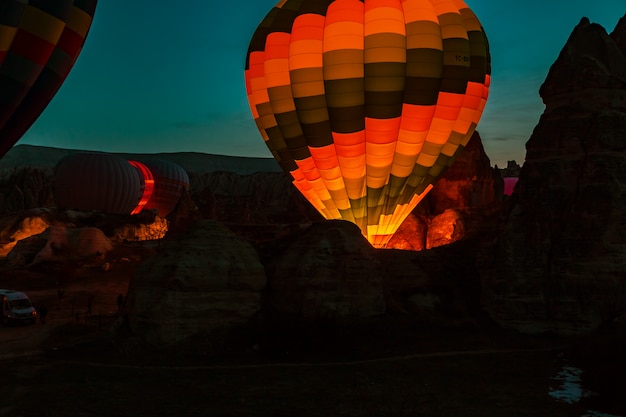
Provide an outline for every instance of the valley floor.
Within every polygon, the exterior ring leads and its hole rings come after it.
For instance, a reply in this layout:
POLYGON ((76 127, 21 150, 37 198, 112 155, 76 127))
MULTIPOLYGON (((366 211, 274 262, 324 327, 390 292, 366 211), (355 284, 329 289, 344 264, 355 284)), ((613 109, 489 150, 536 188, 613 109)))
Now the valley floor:
POLYGON ((3 285, 14 285, 28 292, 35 305, 47 304, 49 312, 46 322, 28 326, 0 326, 0 391, 5 399, 0 404, 0 416, 152 416, 290 416, 337 416, 528 417, 584 416, 588 407, 580 403, 569 404, 552 398, 548 393, 559 383, 554 378, 565 364, 568 347, 561 339, 522 336, 494 330, 416 329, 414 334, 401 334, 387 340, 343 337, 320 340, 305 348, 306 341, 282 348, 279 341, 267 341, 267 346, 251 346, 248 351, 224 356, 193 356, 126 355, 120 352, 110 336, 109 329, 118 318, 117 295, 125 294, 134 265, 131 258, 109 266, 109 270, 61 271, 3 271, 3 285))

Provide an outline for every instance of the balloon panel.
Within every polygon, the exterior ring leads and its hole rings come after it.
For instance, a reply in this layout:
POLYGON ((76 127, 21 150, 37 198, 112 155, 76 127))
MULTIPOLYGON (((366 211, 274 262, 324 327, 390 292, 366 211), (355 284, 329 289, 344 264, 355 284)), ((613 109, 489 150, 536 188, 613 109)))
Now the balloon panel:
POLYGON ((292 175, 294 184, 326 219, 343 219, 355 222, 374 246, 383 247, 406 217, 465 146, 478 124, 487 99, 490 80, 490 57, 487 39, 478 19, 462 1, 412 0, 325 0, 284 0, 277 4, 260 24, 250 42, 245 69, 246 88, 252 114, 266 144, 283 169, 292 175))

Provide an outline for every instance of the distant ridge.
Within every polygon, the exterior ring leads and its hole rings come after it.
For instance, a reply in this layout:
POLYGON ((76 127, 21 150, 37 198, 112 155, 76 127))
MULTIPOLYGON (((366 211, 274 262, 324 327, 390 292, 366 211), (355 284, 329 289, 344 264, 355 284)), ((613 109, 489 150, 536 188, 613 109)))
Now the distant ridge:
MULTIPOLYGON (((168 160, 181 166, 189 173, 200 174, 206 172, 224 171, 245 175, 257 172, 281 172, 281 168, 273 158, 260 158, 217 155, 193 152, 141 154, 108 152, 111 154, 118 155, 127 159, 133 159, 142 160, 154 158, 168 160)), ((0 158, 0 174, 12 171, 16 168, 30 167, 42 169, 53 169, 61 158, 72 153, 83 152, 93 152, 104 153, 106 152, 67 149, 30 145, 16 145, 4 157, 0 158)))

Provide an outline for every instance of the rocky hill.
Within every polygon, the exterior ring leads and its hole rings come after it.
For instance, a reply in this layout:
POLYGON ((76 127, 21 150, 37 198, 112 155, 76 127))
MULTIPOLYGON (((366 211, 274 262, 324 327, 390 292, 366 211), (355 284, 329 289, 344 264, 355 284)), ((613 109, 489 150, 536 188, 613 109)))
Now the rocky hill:
POLYGON ((623 17, 610 35, 600 26, 585 18, 577 25, 553 66, 540 90, 546 108, 527 145, 526 161, 521 169, 517 191, 513 198, 513 205, 500 237, 490 253, 489 266, 483 271, 484 303, 497 321, 504 325, 523 331, 573 333, 589 331, 626 314, 626 190, 626 17, 623 17))
MULTIPOLYGON (((213 171, 221 171, 232 172, 243 175, 259 172, 283 172, 273 158, 262 158, 240 157, 188 152, 173 153, 142 154, 134 153, 113 153, 117 155, 129 159, 155 158, 168 160, 182 166, 189 174, 213 171)), ((32 168, 45 171, 51 170, 61 158, 75 152, 85 152, 82 150, 66 149, 27 145, 16 145, 7 154, 0 159, 0 178, 12 173, 17 168, 32 168)))

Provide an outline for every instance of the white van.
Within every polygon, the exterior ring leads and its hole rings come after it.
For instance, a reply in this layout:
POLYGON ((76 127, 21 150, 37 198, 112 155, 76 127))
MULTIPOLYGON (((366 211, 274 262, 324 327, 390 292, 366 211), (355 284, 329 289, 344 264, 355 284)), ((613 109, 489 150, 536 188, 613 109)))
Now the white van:
POLYGON ((1 319, 3 323, 11 324, 20 323, 28 323, 33 324, 36 322, 37 312, 33 306, 29 298, 25 293, 13 290, 0 289, 0 299, 1 319))

